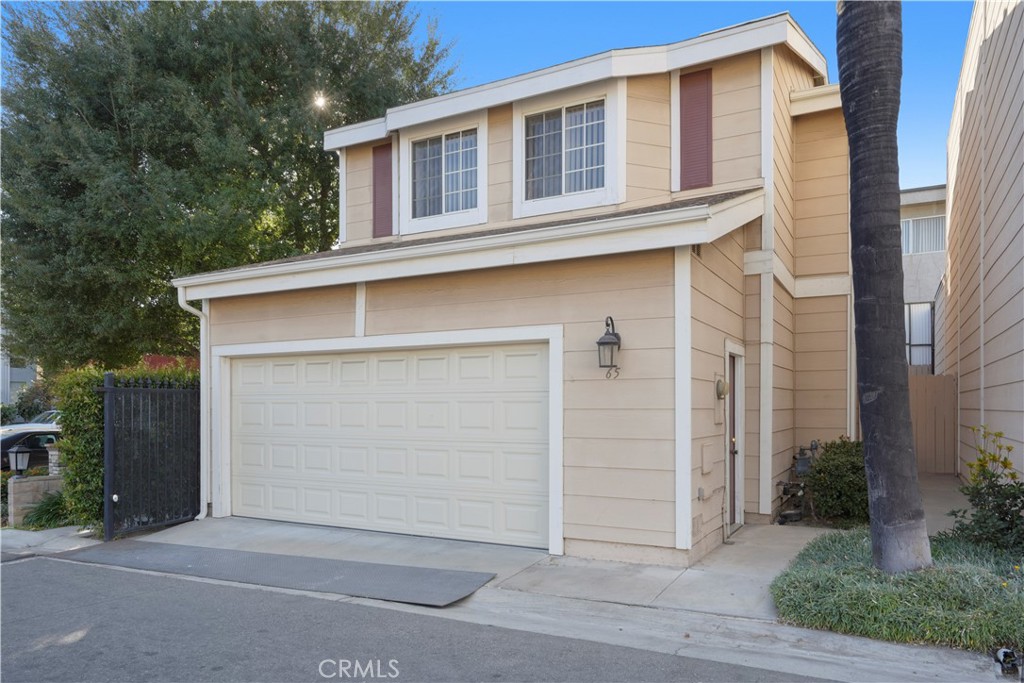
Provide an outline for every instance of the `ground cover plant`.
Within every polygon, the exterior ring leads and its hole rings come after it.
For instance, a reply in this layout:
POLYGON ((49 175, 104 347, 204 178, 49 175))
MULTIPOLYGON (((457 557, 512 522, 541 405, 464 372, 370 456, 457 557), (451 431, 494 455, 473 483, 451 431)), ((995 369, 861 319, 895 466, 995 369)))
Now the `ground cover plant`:
POLYGON ((984 652, 1000 647, 1024 648, 1024 553, 978 544, 948 535, 931 539, 933 566, 922 570, 891 575, 874 568, 868 529, 829 532, 808 544, 785 572, 774 580, 770 588, 781 620, 790 624, 898 642, 936 644, 984 652))

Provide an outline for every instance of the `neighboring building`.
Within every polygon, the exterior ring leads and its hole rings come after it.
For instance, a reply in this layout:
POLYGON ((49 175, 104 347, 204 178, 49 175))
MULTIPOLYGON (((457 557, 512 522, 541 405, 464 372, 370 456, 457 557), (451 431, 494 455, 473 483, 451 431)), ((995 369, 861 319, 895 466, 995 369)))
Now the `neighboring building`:
POLYGON ((1011 457, 1015 468, 1024 474, 1024 4, 1018 1, 975 3, 948 138, 947 189, 948 263, 936 307, 936 373, 957 376, 961 474, 968 473, 963 464, 976 458, 971 427, 983 424, 1004 434, 1006 442, 1014 447, 1011 457))
POLYGON ((21 391, 36 379, 36 368, 23 360, 10 357, 3 342, 3 333, 2 324, 0 324, 0 403, 5 404, 13 403, 21 391))
POLYGON ((914 369, 932 373, 934 360, 934 304, 938 291, 938 286, 946 267, 945 239, 946 235, 946 187, 942 185, 901 191, 901 224, 903 251, 904 297, 906 312, 907 354, 908 362, 914 369))
POLYGON ((201 361, 205 382, 203 494, 216 516, 237 515, 539 547, 560 554, 681 564, 696 561, 743 523, 771 521, 781 506, 779 482, 787 478, 797 446, 855 432, 849 259, 848 150, 837 85, 826 85, 826 61, 787 13, 664 46, 616 50, 393 109, 378 119, 326 132, 324 148, 337 153, 341 188, 339 250, 178 279, 179 299, 202 319, 201 361), (622 338, 616 368, 598 367, 597 342, 608 316, 622 338))

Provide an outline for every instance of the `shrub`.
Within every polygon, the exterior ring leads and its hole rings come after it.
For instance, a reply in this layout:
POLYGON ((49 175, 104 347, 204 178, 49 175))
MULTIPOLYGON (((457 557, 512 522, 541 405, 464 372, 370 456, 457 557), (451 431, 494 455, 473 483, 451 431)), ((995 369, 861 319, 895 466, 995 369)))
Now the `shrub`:
POLYGON ((1009 457, 1014 447, 1003 443, 1003 432, 991 432, 986 426, 971 428, 975 435, 978 458, 968 465, 970 472, 968 482, 960 489, 972 506, 972 510, 955 510, 948 513, 956 519, 951 535, 977 543, 1024 553, 1024 484, 1020 481, 1009 457))
POLYGON ((0 404, 0 424, 5 425, 14 423, 18 417, 18 412, 16 406, 13 404, 0 404))
MULTIPOLYGON (((97 390, 103 383, 103 371, 92 366, 66 372, 57 378, 54 385, 58 408, 62 411, 60 449, 64 468, 64 495, 69 518, 74 525, 102 527, 103 509, 103 397, 97 390)), ((118 380, 145 380, 190 384, 198 382, 198 372, 182 366, 152 369, 140 366, 114 371, 118 380)))
POLYGON ((66 499, 61 491, 46 493, 40 501, 25 515, 24 526, 36 529, 45 529, 66 526, 72 523, 67 510, 66 499))
POLYGON ((52 381, 45 377, 39 377, 19 393, 15 405, 17 413, 25 420, 30 420, 38 414, 55 407, 55 397, 53 391, 52 381))
POLYGON ((103 407, 102 396, 95 390, 102 385, 103 372, 93 366, 67 371, 54 381, 58 407, 62 412, 61 424, 62 432, 60 443, 61 457, 64 464, 64 495, 68 517, 75 524, 86 526, 95 526, 102 523, 103 487, 103 407))
POLYGON ((808 485, 814 514, 823 518, 845 522, 863 523, 869 521, 868 493, 862 442, 850 440, 847 436, 840 436, 838 440, 825 443, 815 461, 808 476, 808 485))

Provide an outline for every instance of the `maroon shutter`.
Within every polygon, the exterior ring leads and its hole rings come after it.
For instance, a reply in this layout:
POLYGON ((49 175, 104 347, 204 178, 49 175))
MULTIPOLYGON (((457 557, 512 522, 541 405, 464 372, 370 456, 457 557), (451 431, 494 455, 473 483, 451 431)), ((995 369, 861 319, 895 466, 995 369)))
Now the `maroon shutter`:
POLYGON ((681 190, 710 186, 712 182, 712 122, 711 99, 711 70, 705 70, 680 76, 680 148, 681 157, 680 186, 681 190))
POLYGON ((381 237, 393 235, 392 186, 392 146, 390 142, 373 148, 373 167, 372 172, 373 194, 373 237, 381 237))

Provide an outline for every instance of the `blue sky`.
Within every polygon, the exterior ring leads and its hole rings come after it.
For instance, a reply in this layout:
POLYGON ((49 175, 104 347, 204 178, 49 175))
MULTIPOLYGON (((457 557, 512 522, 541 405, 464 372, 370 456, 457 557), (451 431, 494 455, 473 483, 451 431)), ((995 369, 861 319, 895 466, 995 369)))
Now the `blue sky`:
MULTIPOLYGON (((457 65, 456 82, 459 88, 470 87, 615 48, 662 44, 684 40, 704 32, 788 10, 824 55, 829 65, 829 82, 838 82, 835 42, 835 1, 793 2, 476 2, 413 2, 423 19, 435 17, 442 38, 454 41, 453 60, 457 65)), ((945 183, 946 138, 972 7, 971 2, 907 2, 903 4, 904 70, 899 131, 901 185, 904 189, 945 183)))

